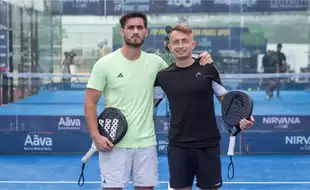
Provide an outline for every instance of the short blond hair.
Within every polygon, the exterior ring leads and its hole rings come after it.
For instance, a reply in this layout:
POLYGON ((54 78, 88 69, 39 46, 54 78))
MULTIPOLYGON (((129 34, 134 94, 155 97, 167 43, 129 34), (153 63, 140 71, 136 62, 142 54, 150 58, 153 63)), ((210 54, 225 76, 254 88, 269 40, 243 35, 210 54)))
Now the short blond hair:
POLYGON ((170 34, 174 31, 176 31, 184 33, 188 35, 192 35, 192 33, 193 33, 191 28, 186 24, 178 24, 171 30, 170 34))

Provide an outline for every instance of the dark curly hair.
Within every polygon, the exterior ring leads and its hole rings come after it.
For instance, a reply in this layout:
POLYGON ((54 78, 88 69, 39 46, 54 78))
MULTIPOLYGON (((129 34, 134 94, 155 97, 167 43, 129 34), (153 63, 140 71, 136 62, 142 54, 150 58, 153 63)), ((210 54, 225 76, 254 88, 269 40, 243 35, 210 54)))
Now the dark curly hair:
POLYGON ((147 28, 147 19, 146 15, 140 12, 130 12, 132 13, 128 13, 122 16, 119 21, 122 29, 123 28, 124 28, 128 19, 133 18, 139 18, 143 19, 144 23, 144 27, 147 28))

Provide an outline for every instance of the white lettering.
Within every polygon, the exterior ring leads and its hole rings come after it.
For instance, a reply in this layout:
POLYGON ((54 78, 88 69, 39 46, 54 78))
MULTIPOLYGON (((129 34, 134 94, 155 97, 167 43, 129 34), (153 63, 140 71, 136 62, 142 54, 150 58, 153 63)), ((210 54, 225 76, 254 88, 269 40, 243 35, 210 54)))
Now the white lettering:
POLYGON ((195 5, 201 5, 201 0, 168 0, 167 3, 167 5, 174 6, 183 6, 189 8, 195 5))
POLYGON ((78 126, 78 127, 81 126, 81 122, 80 119, 74 118, 73 119, 70 117, 61 117, 59 121, 58 126, 68 126, 66 127, 71 126, 75 127, 78 126))
POLYGON ((299 144, 301 145, 306 144, 310 144, 310 136, 307 137, 303 136, 286 136, 285 139, 285 144, 299 144))
POLYGON ((159 145, 158 149, 160 150, 158 151, 166 151, 167 149, 167 145, 159 145))
POLYGON ((263 124, 300 124, 300 121, 299 117, 263 117, 263 124))
POLYGON ((41 137, 38 135, 33 135, 33 137, 30 136, 32 135, 27 135, 26 140, 25 138, 24 146, 30 145, 31 146, 52 146, 52 139, 49 137, 41 137))
POLYGON ((166 141, 162 141, 162 140, 157 143, 163 145, 168 145, 168 142, 166 141))

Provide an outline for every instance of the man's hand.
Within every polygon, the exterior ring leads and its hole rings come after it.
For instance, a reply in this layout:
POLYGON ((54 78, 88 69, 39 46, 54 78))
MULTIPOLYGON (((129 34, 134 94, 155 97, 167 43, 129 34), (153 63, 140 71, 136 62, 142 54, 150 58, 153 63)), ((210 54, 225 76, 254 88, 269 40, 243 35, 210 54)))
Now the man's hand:
POLYGON ((239 124, 240 124, 240 127, 242 131, 245 130, 246 130, 253 126, 255 121, 252 115, 250 119, 251 120, 243 119, 241 120, 239 124))
POLYGON ((109 139, 105 137, 99 134, 100 135, 95 135, 97 136, 93 137, 93 140, 95 144, 98 151, 102 151, 104 152, 111 151, 113 147, 113 144, 108 140, 109 139))
POLYGON ((199 61, 200 65, 205 66, 205 65, 213 63, 213 61, 211 55, 207 52, 205 52, 201 54, 198 56, 198 59, 200 59, 199 61))

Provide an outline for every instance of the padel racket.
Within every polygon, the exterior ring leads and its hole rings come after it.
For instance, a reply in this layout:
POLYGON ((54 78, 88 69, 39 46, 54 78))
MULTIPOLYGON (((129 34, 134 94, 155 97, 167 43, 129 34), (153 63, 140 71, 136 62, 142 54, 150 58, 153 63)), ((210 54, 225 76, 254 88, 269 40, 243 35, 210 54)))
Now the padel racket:
POLYGON ((247 93, 243 91, 239 90, 233 90, 224 95, 223 101, 222 102, 222 106, 221 110, 222 114, 222 118, 228 131, 230 135, 230 138, 228 152, 227 154, 231 157, 230 158, 231 163, 229 164, 228 173, 228 179, 232 179, 234 175, 234 168, 232 160, 232 156, 234 155, 235 141, 237 134, 241 132, 241 127, 240 129, 239 122, 243 119, 245 118, 249 120, 252 114, 254 105, 251 96, 247 93), (229 175, 229 169, 231 165, 233 169, 233 173, 231 178, 229 175))
MULTIPOLYGON (((127 120, 123 114, 120 110, 116 108, 110 107, 111 108, 106 108, 99 116, 97 120, 98 126, 98 130, 100 134, 101 135, 109 139, 110 142, 115 145, 121 141, 127 132, 128 126, 127 120)), ((83 172, 86 164, 90 158, 97 150, 96 146, 95 146, 94 142, 92 142, 92 146, 81 160, 82 163, 81 174, 79 178, 78 185, 83 187, 84 183, 84 176, 83 172)))

